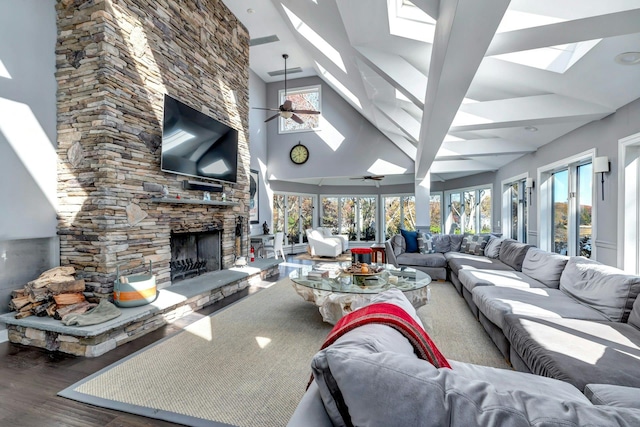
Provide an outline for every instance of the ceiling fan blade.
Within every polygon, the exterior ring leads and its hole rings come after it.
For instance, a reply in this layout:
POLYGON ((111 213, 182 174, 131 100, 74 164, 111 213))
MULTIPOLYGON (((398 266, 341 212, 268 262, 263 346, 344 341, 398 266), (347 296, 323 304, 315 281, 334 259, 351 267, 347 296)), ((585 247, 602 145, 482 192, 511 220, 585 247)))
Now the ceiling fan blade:
POLYGON ((294 114, 291 117, 291 119, 300 124, 303 124, 304 122, 300 117, 294 114))
POLYGON ((292 110, 292 101, 288 100, 285 100, 281 107, 280 106, 281 110, 292 110))
POLYGON ((252 107, 252 109, 264 110, 271 111, 280 111, 279 109, 271 108, 252 107))
POLYGON ((320 114, 320 112, 319 111, 311 110, 293 110, 294 113, 301 114, 320 114))
POLYGON ((264 121, 265 123, 270 121, 280 116, 279 112, 278 114, 276 114, 268 118, 264 121))
POLYGON ((378 181, 383 179, 385 177, 383 176, 371 176, 368 178, 374 180, 378 181))

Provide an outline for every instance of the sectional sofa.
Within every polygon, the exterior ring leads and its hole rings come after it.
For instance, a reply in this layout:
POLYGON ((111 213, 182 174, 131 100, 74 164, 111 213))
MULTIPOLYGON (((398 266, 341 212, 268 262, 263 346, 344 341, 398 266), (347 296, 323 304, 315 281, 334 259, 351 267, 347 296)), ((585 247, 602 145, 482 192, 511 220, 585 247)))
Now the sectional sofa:
MULTIPOLYGON (((565 381, 586 392, 586 384, 606 384, 640 388, 640 302, 637 297, 640 292, 640 277, 626 274, 621 270, 581 257, 566 257, 511 240, 494 236, 482 237, 482 242, 471 247, 464 237, 441 235, 438 240, 449 240, 449 250, 440 242, 434 242, 431 248, 410 255, 402 250, 407 246, 402 241, 403 236, 397 235, 388 240, 386 250, 389 262, 423 269, 444 259, 446 262, 435 278, 441 278, 443 274, 453 283, 506 359, 515 369, 565 381)), ((478 237, 466 236, 468 240, 479 241, 478 237)), ((640 389, 634 391, 640 396, 640 389)))
MULTIPOLYGON (((605 384, 589 384, 584 394, 578 388, 566 382, 532 374, 450 361, 451 368, 437 368, 428 362, 417 357, 408 339, 398 331, 385 324, 375 323, 353 328, 331 345, 316 354, 311 363, 314 378, 288 423, 289 427, 369 426, 533 426, 640 426, 640 403, 637 389, 605 384)), ((415 310, 400 290, 391 289, 380 294, 371 301, 395 304, 409 313, 421 328, 421 322, 415 310)))

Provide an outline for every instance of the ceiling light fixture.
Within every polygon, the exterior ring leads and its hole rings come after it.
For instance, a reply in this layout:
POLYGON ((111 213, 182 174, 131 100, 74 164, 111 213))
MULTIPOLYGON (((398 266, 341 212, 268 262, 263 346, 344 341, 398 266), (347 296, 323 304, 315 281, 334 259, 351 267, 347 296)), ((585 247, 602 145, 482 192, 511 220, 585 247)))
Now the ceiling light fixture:
POLYGON ((627 52, 619 54, 615 57, 615 62, 622 65, 633 65, 640 64, 640 52, 627 52))
POLYGON ((538 130, 539 129, 533 126, 527 126, 524 128, 526 131, 533 132, 537 132, 538 130))
POLYGON ((252 14, 256 11, 252 8, 248 8, 247 11, 247 13, 252 14))

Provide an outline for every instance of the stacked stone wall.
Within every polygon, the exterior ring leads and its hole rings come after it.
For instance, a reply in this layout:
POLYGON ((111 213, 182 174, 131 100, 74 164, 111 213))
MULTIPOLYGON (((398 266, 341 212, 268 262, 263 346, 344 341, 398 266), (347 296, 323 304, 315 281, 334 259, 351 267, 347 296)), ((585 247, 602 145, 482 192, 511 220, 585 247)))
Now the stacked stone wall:
MULTIPOLYGON (((142 264, 152 259, 160 287, 170 284, 170 235, 172 231, 203 231, 222 224, 222 268, 229 268, 236 257, 235 224, 239 216, 248 217, 249 192, 248 103, 249 51, 247 31, 220 0, 88 0, 61 0, 57 3, 58 33, 56 56, 58 92, 58 178, 59 227, 62 265, 73 265, 92 291, 107 295, 112 291, 116 265, 125 273, 143 270, 142 264), (168 94, 190 106, 234 128, 239 131, 238 183, 222 183, 228 201, 237 202, 232 206, 222 206, 158 203, 150 201, 164 185, 169 188, 170 197, 202 200, 202 192, 182 190, 181 181, 192 178, 161 172, 160 151, 164 94, 168 94)), ((241 248, 246 248, 248 230, 246 224, 241 248)), ((212 193, 212 200, 220 199, 222 193, 212 193)))

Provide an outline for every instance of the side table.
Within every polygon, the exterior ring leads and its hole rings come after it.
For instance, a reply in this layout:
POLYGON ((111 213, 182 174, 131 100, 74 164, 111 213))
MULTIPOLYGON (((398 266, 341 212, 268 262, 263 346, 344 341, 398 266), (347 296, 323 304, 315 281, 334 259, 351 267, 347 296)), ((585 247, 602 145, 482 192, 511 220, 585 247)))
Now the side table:
POLYGON ((372 261, 375 263, 380 263, 384 264, 385 262, 385 244, 383 243, 376 243, 371 246, 372 254, 372 261))

